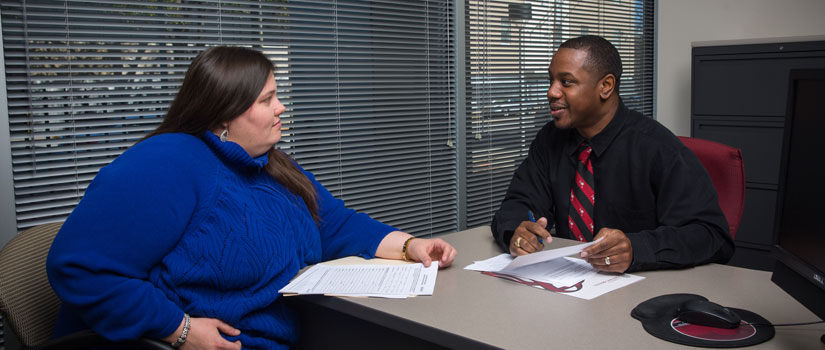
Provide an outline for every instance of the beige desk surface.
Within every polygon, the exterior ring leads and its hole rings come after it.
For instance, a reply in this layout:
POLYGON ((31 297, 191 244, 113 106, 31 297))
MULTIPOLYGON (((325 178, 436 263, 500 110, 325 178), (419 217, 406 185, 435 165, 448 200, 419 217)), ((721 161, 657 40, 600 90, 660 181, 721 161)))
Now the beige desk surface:
MULTIPOLYGON (((647 333, 639 322, 630 316, 631 310, 640 303, 655 296, 673 293, 690 293, 702 295, 719 304, 753 311, 774 323, 790 323, 819 320, 816 316, 771 282, 769 272, 712 264, 684 270, 636 273, 647 278, 641 281, 590 300, 584 300, 522 285, 462 269, 474 261, 485 259, 500 253, 487 226, 440 236, 458 249, 459 253, 451 267, 439 271, 434 295, 398 300, 371 298, 346 298, 324 297, 311 299, 343 312, 394 328, 448 347, 456 347, 449 337, 466 338, 495 347, 510 349, 598 349, 609 350, 632 349, 685 349, 689 347, 663 341, 647 333)), ((774 339, 748 349, 825 349, 819 339, 825 332, 825 324, 803 326, 777 327, 774 339)), ((547 248, 555 248, 576 243, 567 240, 555 239, 547 248)))

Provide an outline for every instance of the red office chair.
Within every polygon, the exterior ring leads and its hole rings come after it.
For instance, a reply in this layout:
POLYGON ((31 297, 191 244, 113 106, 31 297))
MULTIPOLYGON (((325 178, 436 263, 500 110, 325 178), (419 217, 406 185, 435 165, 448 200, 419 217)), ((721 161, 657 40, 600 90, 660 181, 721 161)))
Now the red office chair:
POLYGON ((690 149, 694 152, 709 174, 718 194, 720 206, 728 222, 731 236, 734 240, 743 213, 745 190, 744 166, 740 149, 707 140, 680 136, 679 139, 690 149))

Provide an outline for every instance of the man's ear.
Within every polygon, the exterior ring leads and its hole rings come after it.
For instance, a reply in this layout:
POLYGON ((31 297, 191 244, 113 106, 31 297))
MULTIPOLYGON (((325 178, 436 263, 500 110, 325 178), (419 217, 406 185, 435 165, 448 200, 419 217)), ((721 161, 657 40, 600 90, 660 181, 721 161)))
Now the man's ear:
POLYGON ((615 92, 616 82, 616 77, 612 74, 607 74, 600 80, 598 84, 600 97, 602 100, 606 100, 610 98, 615 92))

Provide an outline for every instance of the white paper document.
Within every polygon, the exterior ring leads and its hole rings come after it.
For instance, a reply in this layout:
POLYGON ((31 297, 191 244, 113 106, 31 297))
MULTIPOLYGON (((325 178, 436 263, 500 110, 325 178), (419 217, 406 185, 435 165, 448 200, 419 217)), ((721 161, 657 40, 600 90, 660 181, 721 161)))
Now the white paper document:
POLYGON ((606 293, 644 279, 644 277, 633 275, 601 272, 597 270, 584 260, 565 256, 575 254, 593 243, 588 243, 530 254, 514 258, 505 253, 482 261, 477 261, 464 269, 480 271, 486 274, 534 287, 589 300, 606 293), (540 254, 539 257, 527 260, 514 265, 518 259, 540 254), (529 260, 529 264, 522 263, 529 260))
POLYGON ((512 262, 505 267, 505 270, 513 270, 528 265, 551 260, 566 256, 580 253, 584 249, 600 241, 603 238, 599 238, 598 240, 591 242, 549 250, 542 251, 516 257, 512 262))
POLYGON ((580 253, 584 249, 600 241, 601 239, 591 242, 585 243, 554 249, 534 253, 520 256, 514 258, 509 254, 502 254, 492 258, 481 261, 477 261, 464 268, 469 270, 484 271, 506 272, 503 270, 513 270, 520 267, 547 261, 557 259, 562 257, 580 253))
POLYGON ((432 295, 437 277, 438 264, 435 260, 427 269, 421 263, 398 265, 333 265, 317 264, 300 275, 278 292, 285 294, 320 294, 346 296, 359 296, 393 298, 403 298, 416 295, 432 295))

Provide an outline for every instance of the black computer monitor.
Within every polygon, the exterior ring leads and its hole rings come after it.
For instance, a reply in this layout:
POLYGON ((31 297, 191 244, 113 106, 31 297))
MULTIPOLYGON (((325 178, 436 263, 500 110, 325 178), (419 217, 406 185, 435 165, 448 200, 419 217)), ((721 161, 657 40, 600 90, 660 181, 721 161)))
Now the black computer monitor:
POLYGON ((771 280, 819 317, 825 320, 825 161, 825 82, 825 69, 800 69, 791 70, 779 182, 779 194, 775 227, 773 253, 777 260, 771 280))

